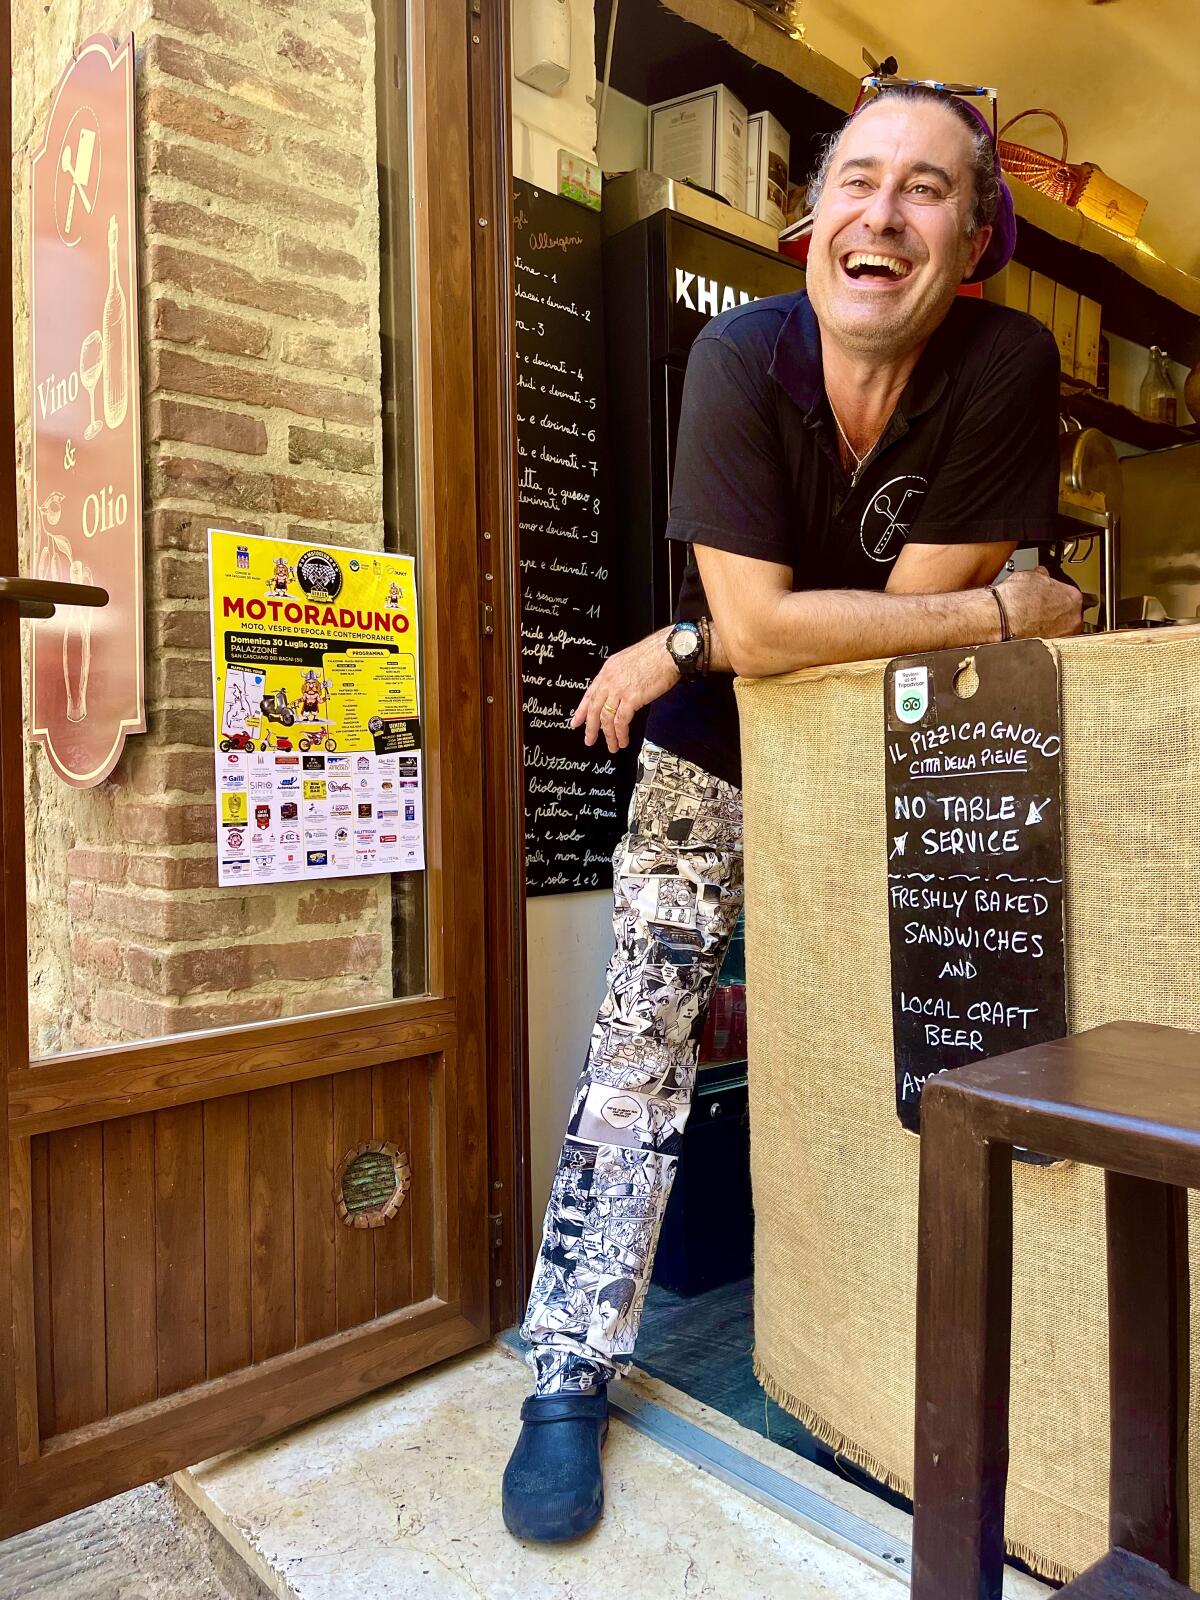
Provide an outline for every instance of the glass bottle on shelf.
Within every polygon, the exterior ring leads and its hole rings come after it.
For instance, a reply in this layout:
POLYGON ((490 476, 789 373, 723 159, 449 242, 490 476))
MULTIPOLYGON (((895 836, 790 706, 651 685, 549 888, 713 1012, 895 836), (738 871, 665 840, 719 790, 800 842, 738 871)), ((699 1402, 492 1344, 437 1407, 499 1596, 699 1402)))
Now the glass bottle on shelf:
POLYGON ((1147 368, 1139 393, 1139 414, 1147 420, 1175 425, 1177 420, 1177 400, 1174 383, 1168 370, 1166 353, 1157 346, 1151 346, 1147 368))
POLYGON ((1097 381, 1096 386, 1100 395, 1107 399, 1110 394, 1110 348, 1107 336, 1101 333, 1098 346, 1097 369, 1097 381))

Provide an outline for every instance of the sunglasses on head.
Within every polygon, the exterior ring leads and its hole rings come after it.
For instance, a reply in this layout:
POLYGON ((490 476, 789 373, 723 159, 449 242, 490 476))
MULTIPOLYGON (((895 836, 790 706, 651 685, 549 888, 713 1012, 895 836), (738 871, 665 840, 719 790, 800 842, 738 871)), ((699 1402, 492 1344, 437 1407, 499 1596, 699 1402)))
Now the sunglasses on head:
POLYGON ((951 97, 987 100, 990 106, 993 144, 998 140, 997 90, 993 87, 935 80, 924 80, 897 76, 897 59, 891 55, 878 65, 864 52, 864 60, 872 70, 860 80, 860 90, 851 114, 853 116, 868 98, 891 88, 920 88, 951 97))

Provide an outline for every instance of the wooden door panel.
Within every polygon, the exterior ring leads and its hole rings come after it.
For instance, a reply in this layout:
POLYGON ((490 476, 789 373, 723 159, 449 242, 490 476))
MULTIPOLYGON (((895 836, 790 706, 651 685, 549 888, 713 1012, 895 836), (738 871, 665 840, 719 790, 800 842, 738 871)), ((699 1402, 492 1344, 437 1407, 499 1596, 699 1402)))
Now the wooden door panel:
POLYGON ((204 1215, 199 1203, 203 1181, 203 1105, 191 1105, 153 1113, 155 1152, 155 1216, 154 1221, 158 1366, 157 1387, 160 1397, 178 1392, 202 1381, 206 1370, 206 1330, 204 1264, 204 1215))
POLYGON ((14 1169, 26 1171, 32 1260, 36 1402, 39 1441, 43 1443, 209 1380, 220 1379, 430 1299, 437 1277, 457 1278, 447 1261, 436 1262, 435 1214, 449 1212, 452 1174, 434 1137, 438 1091, 448 1068, 441 1054, 209 1100, 203 1104, 42 1135, 14 1147, 14 1169), (412 1180, 400 1212, 382 1227, 352 1227, 339 1220, 335 1179, 343 1157, 371 1140, 392 1142, 406 1155, 412 1180))
POLYGON ((438 1058, 433 1058, 410 1077, 410 1124, 408 1149, 412 1176, 410 1196, 410 1216, 412 1299, 418 1302, 435 1292, 435 1254, 437 1245, 433 1221, 439 1210, 436 1204, 436 1175, 450 1159, 444 1145, 437 1142, 439 1090, 453 1073, 450 1065, 451 1051, 438 1058))
POLYGON ((215 1096, 325 1075, 330 1072, 424 1055, 454 1037, 459 1024, 459 1006, 451 996, 429 996, 335 1018, 321 1016, 283 1024, 248 1035, 202 1035, 180 1040, 170 1039, 93 1054, 49 1058, 12 1073, 9 1083, 9 1133, 15 1138, 124 1116, 130 1112, 188 1105, 215 1096))
POLYGON ((208 1378, 215 1378, 248 1365, 252 1359, 250 1269, 249 1132, 248 1095, 235 1095, 204 1103, 202 1168, 203 1176, 205 1323, 205 1367, 208 1378))
MULTIPOLYGON (((376 1313, 376 1280, 374 1231, 339 1226, 335 1235, 335 1283, 338 1329, 343 1330, 358 1326, 370 1320, 376 1313)), ((334 1149, 340 1159, 365 1139, 362 1129, 372 1127, 372 1068, 338 1074, 334 1081, 334 1149)))
POLYGON ((107 1374, 107 1406, 110 1411, 125 1411, 156 1397, 158 1365, 154 1236, 155 1208, 155 1131, 152 1117, 130 1117, 103 1125, 103 1149, 107 1374))
POLYGON ((249 1095, 250 1155, 250 1214, 252 1358, 257 1363, 294 1348, 296 1332, 296 1298, 293 1262, 294 1233, 292 1119, 292 1085, 282 1084, 249 1095))
MULTIPOLYGON (((413 1300, 412 1258, 412 1190, 411 1186, 402 1225, 374 1231, 376 1308, 380 1312, 393 1311, 413 1300)), ((377 1068, 372 1071, 372 1140, 392 1142, 409 1154, 411 1167, 410 1120, 412 1080, 409 1073, 377 1068)), ((418 1182, 415 1169, 412 1182, 418 1182)))
POLYGON ((294 1256, 297 1343, 306 1344, 325 1337, 336 1330, 335 1229, 337 1224, 333 1198, 335 1163, 332 1077, 311 1080, 293 1086, 294 1256))
POLYGON ((103 1200, 103 1138, 100 1126, 64 1131, 48 1137, 50 1326, 45 1330, 45 1358, 51 1361, 54 1375, 56 1428, 66 1432, 107 1414, 103 1200))

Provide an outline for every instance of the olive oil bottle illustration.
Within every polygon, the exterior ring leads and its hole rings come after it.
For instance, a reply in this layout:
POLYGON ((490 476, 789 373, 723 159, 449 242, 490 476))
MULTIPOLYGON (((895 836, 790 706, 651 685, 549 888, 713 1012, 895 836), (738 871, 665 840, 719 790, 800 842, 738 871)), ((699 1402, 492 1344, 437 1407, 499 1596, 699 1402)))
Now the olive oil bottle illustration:
POLYGON ((110 428, 118 428, 125 419, 129 397, 129 343, 126 299, 119 280, 117 248, 118 242, 118 225, 116 217, 111 216, 108 228, 109 282, 103 309, 101 329, 103 352, 103 407, 105 423, 110 428))

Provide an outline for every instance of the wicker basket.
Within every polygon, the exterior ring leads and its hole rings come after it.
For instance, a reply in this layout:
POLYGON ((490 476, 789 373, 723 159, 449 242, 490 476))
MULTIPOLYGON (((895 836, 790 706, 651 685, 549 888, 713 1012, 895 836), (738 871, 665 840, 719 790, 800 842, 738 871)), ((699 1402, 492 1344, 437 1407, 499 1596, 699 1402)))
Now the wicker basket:
POLYGON ((1001 129, 998 147, 1002 170, 1038 191, 1068 206, 1075 206, 1090 177, 1090 167, 1086 164, 1072 164, 1067 160, 1068 136, 1065 124, 1053 111, 1031 108, 1010 119, 1001 129), (1062 155, 1056 158, 1032 148, 1003 138, 1003 134, 1019 122, 1030 116, 1046 116, 1056 123, 1062 135, 1062 155))
POLYGON ((1136 235, 1147 204, 1146 200, 1111 178, 1091 162, 1072 163, 1067 160, 1068 138, 1066 126, 1057 114, 1047 109, 1031 108, 1012 118, 1001 128, 998 149, 1003 171, 1045 195, 1080 212, 1109 229, 1129 237, 1136 235), (1056 123, 1062 135, 1062 154, 1056 157, 1002 137, 1015 124, 1031 115, 1047 117, 1056 123))

